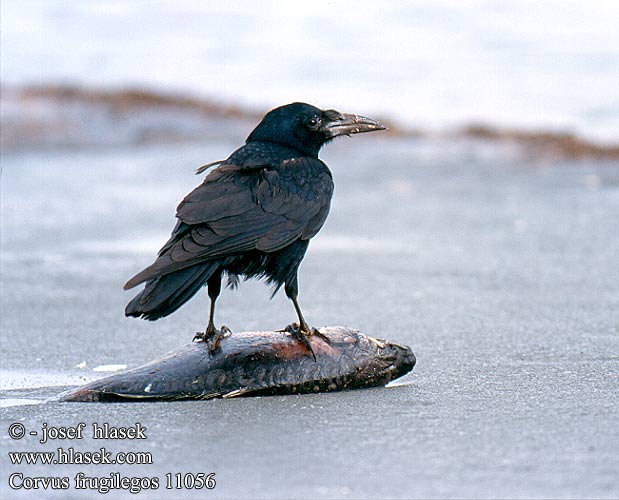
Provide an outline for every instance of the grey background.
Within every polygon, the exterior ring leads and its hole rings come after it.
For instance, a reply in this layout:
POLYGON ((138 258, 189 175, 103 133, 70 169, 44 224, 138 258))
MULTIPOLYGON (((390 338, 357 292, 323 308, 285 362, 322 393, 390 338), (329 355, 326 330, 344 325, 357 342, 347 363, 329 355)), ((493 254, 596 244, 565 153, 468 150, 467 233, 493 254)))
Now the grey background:
MULTIPOLYGON (((332 498, 484 497, 613 498, 619 494, 617 442, 619 298, 619 163, 539 163, 525 160, 510 148, 469 141, 455 142, 367 136, 340 140, 326 147, 323 156, 334 172, 336 191, 331 215, 323 231, 313 240, 300 272, 300 301, 309 322, 316 326, 343 324, 411 346, 419 359, 414 371, 389 388, 317 395, 156 404, 21 404, 23 399, 42 400, 70 384, 96 376, 92 367, 113 362, 135 366, 187 341, 206 323, 208 300, 204 292, 172 317, 153 323, 123 318, 123 307, 132 295, 120 289, 126 278, 149 263, 172 229, 175 204, 199 181, 192 168, 228 154, 242 139, 192 145, 89 151, 16 153, 2 157, 2 393, 1 420, 2 498, 21 498, 29 495, 8 490, 6 478, 15 471, 31 475, 72 475, 81 470, 101 477, 117 470, 127 476, 160 476, 168 472, 216 472, 217 486, 213 492, 184 492, 202 498, 332 498), (144 443, 85 440, 41 445, 32 437, 12 441, 5 431, 13 421, 38 431, 44 421, 51 425, 103 422, 118 426, 142 423, 148 430, 144 443), (60 446, 86 450, 151 451, 153 466, 9 466, 7 450, 53 450, 60 446)), ((224 291, 218 304, 217 321, 239 331, 282 327, 294 318, 294 310, 282 294, 269 302, 269 289, 252 281, 236 291, 224 291)), ((172 498, 163 487, 142 498, 172 498)), ((55 496, 92 499, 72 489, 55 496)), ((33 498, 53 496, 53 492, 30 492, 33 498)))

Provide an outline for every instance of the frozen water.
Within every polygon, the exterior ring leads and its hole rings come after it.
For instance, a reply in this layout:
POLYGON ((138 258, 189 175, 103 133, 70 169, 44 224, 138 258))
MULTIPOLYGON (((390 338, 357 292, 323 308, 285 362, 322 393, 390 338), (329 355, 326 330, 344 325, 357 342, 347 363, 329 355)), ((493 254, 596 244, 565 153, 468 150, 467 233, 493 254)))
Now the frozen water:
MULTIPOLYGON (((57 404, 7 406, 0 410, 3 430, 17 420, 29 428, 95 422, 131 426, 140 421, 148 430, 145 442, 105 443, 111 451, 146 450, 153 453, 154 465, 130 467, 130 476, 162 476, 167 472, 217 472, 217 498, 345 498, 478 497, 612 498, 618 496, 618 469, 619 265, 619 165, 615 163, 524 164, 473 142, 454 145, 366 136, 329 144, 322 156, 334 172, 336 191, 332 211, 323 231, 313 241, 300 271, 300 300, 308 320, 315 326, 341 324, 412 346, 419 360, 415 370, 392 387, 333 394, 201 402, 103 405, 57 404)), ((59 383, 51 374, 101 376, 75 365, 141 364, 189 340, 206 323, 208 302, 205 292, 170 317, 154 323, 124 318, 122 309, 133 293, 121 291, 124 280, 149 263, 173 227, 175 204, 199 181, 192 170, 235 145, 203 143, 192 146, 4 155, 2 181, 2 375, 21 370, 39 377, 39 389, 3 384, 2 398, 10 404, 16 400, 41 401, 61 389, 40 387, 59 383)), ((280 293, 272 302, 264 284, 251 282, 221 295, 216 319, 237 331, 282 327, 295 318, 292 306, 280 293)), ((79 469, 102 477, 117 468, 73 466, 29 466, 28 475, 74 475, 79 469)), ((18 470, 8 464, 6 450, 55 450, 59 443, 39 446, 34 438, 15 441, 2 436, 2 471, 18 470)), ((86 438, 80 448, 98 450, 101 444, 86 438)), ((162 488, 148 498, 167 498, 162 488)), ((0 486, 3 499, 9 494, 5 480, 0 486)))

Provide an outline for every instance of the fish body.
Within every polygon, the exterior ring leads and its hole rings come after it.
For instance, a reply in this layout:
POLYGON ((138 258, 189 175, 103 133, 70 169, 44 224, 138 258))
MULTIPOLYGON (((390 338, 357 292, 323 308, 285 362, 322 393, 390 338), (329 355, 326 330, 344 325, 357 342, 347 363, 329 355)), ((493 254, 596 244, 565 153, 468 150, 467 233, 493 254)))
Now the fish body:
POLYGON ((343 327, 326 327, 319 330, 320 335, 313 335, 309 338, 317 360, 288 332, 242 332, 224 337, 218 349, 212 353, 204 342, 194 342, 180 347, 145 365, 101 379, 60 395, 57 399, 61 401, 94 402, 202 399, 323 392, 381 386, 411 371, 417 361, 410 348, 370 337, 355 330, 343 327))

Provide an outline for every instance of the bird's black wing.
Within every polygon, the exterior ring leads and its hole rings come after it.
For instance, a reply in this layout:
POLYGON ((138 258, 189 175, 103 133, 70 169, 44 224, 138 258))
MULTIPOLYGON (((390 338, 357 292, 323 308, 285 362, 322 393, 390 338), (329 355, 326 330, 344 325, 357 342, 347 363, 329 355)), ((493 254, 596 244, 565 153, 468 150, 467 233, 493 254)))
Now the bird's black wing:
POLYGON ((156 261, 127 282, 125 290, 150 279, 179 270, 209 259, 220 258, 252 250, 275 252, 299 239, 308 239, 315 235, 323 224, 328 212, 333 188, 331 176, 326 166, 317 158, 304 157, 285 160, 276 166, 254 167, 250 168, 233 165, 222 165, 211 172, 200 186, 190 193, 177 208, 178 223, 170 239, 161 250, 156 261))

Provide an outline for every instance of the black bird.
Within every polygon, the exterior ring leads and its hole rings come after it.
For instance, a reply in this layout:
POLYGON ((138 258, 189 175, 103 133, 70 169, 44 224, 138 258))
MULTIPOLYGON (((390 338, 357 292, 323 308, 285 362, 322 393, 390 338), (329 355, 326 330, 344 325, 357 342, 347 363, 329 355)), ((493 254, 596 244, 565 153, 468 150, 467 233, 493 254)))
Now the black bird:
POLYGON ((247 138, 246 143, 227 159, 200 167, 197 174, 217 165, 205 178, 202 184, 186 196, 176 209, 178 221, 169 240, 161 249, 154 263, 133 277, 123 287, 128 290, 145 281, 146 287, 128 303, 124 314, 155 321, 174 312, 192 297, 206 284, 211 302, 209 322, 205 332, 196 334, 214 351, 227 328, 217 329, 214 323, 215 301, 220 293, 222 275, 228 275, 228 285, 234 287, 240 278, 264 278, 274 286, 273 296, 283 284, 285 293, 292 301, 298 316, 299 326, 291 325, 286 329, 313 352, 305 335, 312 334, 297 301, 298 290, 297 271, 312 237, 320 230, 328 214, 333 190, 332 174, 318 156, 320 148, 334 137, 385 129, 384 125, 372 119, 330 110, 323 111, 306 103, 293 103, 274 109, 267 114, 247 138))

